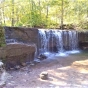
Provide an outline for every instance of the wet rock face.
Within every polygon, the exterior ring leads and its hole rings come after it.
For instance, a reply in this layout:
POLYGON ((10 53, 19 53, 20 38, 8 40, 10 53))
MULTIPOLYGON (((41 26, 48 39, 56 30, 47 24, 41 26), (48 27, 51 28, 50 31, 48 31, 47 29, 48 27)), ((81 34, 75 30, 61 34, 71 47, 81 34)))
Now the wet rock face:
POLYGON ((79 42, 79 48, 83 50, 87 49, 88 51, 88 31, 82 31, 78 33, 78 36, 79 40, 78 38, 79 42))
POLYGON ((12 44, 8 44, 7 46, 3 47, 2 51, 3 49, 2 53, 5 59, 4 61, 6 65, 6 68, 15 68, 17 64, 18 65, 22 65, 24 63, 33 61, 34 59, 36 48, 36 46, 32 44, 32 45, 25 44, 19 43, 14 43, 12 44))
POLYGON ((80 42, 84 42, 88 41, 88 31, 84 31, 86 32, 82 31, 78 33, 78 37, 79 39, 78 38, 80 44, 80 42))
POLYGON ((43 54, 40 54, 38 58, 39 60, 43 60, 47 58, 47 56, 43 54))
POLYGON ((85 49, 83 50, 87 49, 88 51, 88 41, 84 42, 79 42, 79 48, 81 49, 85 49))
MULTIPOLYGON (((19 27, 4 27, 5 31, 5 38, 7 45, 9 43, 13 43, 17 42, 20 43, 18 42, 29 44, 35 44, 37 48, 38 46, 38 29, 37 28, 33 28, 19 27)), ((38 54, 38 49, 37 52, 38 54)))
MULTIPOLYGON (((18 42, 29 43, 37 43, 38 34, 38 30, 34 28, 33 30, 33 28, 29 28, 17 27, 4 27, 5 31, 6 42, 8 43, 8 40, 13 39, 18 42)), ((12 40, 12 42, 13 42, 13 41, 12 40)))

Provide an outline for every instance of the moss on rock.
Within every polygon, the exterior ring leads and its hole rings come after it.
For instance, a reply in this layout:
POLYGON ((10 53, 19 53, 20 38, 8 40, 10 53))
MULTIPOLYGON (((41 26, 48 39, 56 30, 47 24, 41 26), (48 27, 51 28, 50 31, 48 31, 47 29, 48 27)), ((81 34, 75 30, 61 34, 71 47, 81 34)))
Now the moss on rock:
POLYGON ((0 47, 5 46, 5 38, 4 33, 5 35, 4 29, 1 25, 0 27, 0 47))

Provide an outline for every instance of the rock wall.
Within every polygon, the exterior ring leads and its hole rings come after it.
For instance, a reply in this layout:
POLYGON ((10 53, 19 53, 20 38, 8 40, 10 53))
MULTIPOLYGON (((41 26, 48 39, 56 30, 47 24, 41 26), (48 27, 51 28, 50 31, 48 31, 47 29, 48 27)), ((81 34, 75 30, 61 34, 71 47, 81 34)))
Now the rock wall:
POLYGON ((29 45, 20 43, 14 43, 12 44, 7 44, 4 48, 3 46, 0 50, 0 59, 1 57, 4 62, 6 66, 6 68, 13 68, 17 65, 22 65, 24 63, 28 63, 29 61, 29 64, 32 60, 33 62, 35 57, 33 56, 35 56, 36 46, 32 44, 33 45, 29 45))
POLYGON ((81 31, 80 33, 79 31, 78 38, 79 42, 83 42, 88 41, 88 31, 81 31))
POLYGON ((0 60, 1 58, 4 62, 7 68, 13 68, 17 65, 22 65, 24 63, 28 63, 34 61, 36 50, 37 52, 39 51, 35 49, 38 49, 35 47, 38 47, 38 30, 33 28, 29 28, 17 27, 4 27, 5 31, 5 39, 6 45, 2 47, 0 47, 0 60))
POLYGON ((88 31, 82 31, 81 32, 80 31, 78 35, 79 47, 81 49, 88 49, 88 31))
POLYGON ((6 42, 8 42, 8 39, 13 39, 17 41, 17 42, 30 43, 35 43, 36 44, 38 40, 38 30, 34 28, 30 28, 16 27, 4 27, 5 31, 5 34, 6 42))
MULTIPOLYGON (((38 46, 38 29, 34 28, 30 28, 20 27, 4 27, 5 31, 5 35, 6 43, 10 43, 13 42, 11 43, 16 42, 20 42, 28 44, 35 44, 37 48, 38 46)), ((37 52, 38 54, 38 51, 36 48, 37 52)))

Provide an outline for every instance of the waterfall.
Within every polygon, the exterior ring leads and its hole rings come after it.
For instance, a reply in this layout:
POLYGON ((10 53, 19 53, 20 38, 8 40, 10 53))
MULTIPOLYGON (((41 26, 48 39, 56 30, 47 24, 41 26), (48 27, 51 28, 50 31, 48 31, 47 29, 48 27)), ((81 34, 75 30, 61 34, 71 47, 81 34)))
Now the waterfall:
POLYGON ((50 29, 39 29, 39 38, 40 40, 39 45, 40 45, 39 49, 41 50, 40 53, 51 52, 58 52, 56 53, 63 52, 73 50, 77 50, 78 46, 78 36, 77 31, 73 30, 60 30, 52 29, 54 30, 50 29))
POLYGON ((77 32, 73 30, 74 31, 69 31, 69 45, 71 50, 76 50, 78 47, 78 36, 77 32))
POLYGON ((42 52, 47 52, 47 41, 46 34, 44 29, 40 30, 39 31, 40 37, 39 41, 40 39, 40 48, 39 52, 44 53, 42 52))
POLYGON ((63 32, 61 30, 57 31, 59 30, 55 30, 54 34, 56 38, 56 45, 57 49, 59 52, 63 52, 64 48, 63 50, 63 38, 62 34, 63 32))
POLYGON ((18 42, 22 43, 26 43, 30 44, 32 43, 36 44, 37 48, 36 52, 37 54, 38 55, 42 53, 47 53, 45 52, 52 53, 64 53, 66 51, 70 51, 77 50, 78 48, 78 32, 74 30, 66 30, 50 29, 43 29, 33 30, 35 29, 31 30, 27 30, 21 29, 21 31, 18 27, 19 31, 14 29, 14 30, 9 29, 11 28, 5 28, 5 36, 6 42, 7 44, 12 43, 18 43, 18 42), (26 32, 28 31, 28 32, 27 34, 23 34, 26 33, 26 32), (34 37, 31 37, 32 36, 34 37))

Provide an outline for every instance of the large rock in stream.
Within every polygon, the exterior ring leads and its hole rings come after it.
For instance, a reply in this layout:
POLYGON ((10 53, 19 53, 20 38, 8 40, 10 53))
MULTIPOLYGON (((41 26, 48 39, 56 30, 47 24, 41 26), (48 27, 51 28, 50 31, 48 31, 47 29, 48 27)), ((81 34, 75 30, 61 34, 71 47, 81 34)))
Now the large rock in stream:
POLYGON ((4 63, 5 61, 6 68, 13 68, 17 65, 22 65, 22 63, 30 62, 34 60, 34 59, 36 48, 35 44, 31 44, 17 43, 9 43, 11 44, 7 44, 4 48, 3 46, 0 50, 0 58, 3 58, 4 63))

